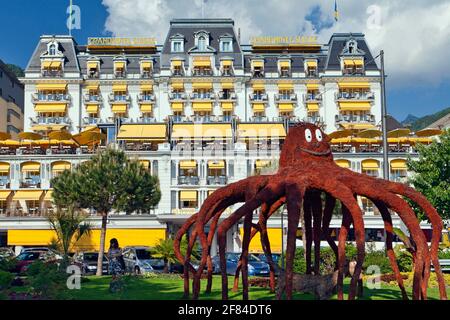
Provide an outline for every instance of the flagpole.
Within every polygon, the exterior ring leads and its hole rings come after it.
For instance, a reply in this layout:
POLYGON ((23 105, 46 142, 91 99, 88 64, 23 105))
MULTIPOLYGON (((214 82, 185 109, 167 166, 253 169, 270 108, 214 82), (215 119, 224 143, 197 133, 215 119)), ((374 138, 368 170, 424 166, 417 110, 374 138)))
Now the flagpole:
POLYGON ((69 12, 70 10, 69 15, 70 15, 69 20, 70 18, 69 27, 69 35, 72 36, 72 0, 70 0, 70 5, 69 12))

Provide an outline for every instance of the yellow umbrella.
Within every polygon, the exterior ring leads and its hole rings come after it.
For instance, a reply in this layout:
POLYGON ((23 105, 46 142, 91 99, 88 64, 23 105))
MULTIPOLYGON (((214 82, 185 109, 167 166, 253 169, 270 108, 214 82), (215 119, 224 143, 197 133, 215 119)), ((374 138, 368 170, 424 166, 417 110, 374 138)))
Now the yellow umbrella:
POLYGON ((365 130, 358 133, 357 136, 361 138, 373 138, 380 137, 382 134, 382 132, 376 129, 367 129, 369 130, 365 130))
POLYGON ((410 129, 404 128, 400 128, 398 129, 393 130, 389 132, 388 133, 388 138, 397 138, 404 137, 408 136, 411 132, 410 129))
POLYGON ((68 132, 63 130, 59 131, 54 131, 49 133, 48 136, 49 139, 60 140, 68 140, 72 139, 72 135, 68 132))
POLYGON ((414 143, 418 143, 429 144, 433 142, 433 140, 431 138, 427 137, 414 137, 410 138, 410 141, 414 143))
POLYGON ((347 137, 343 138, 338 138, 332 139, 331 143, 333 144, 350 143, 351 143, 351 137, 347 137))
POLYGON ((421 137, 429 137, 433 136, 440 135, 442 134, 442 130, 433 128, 429 128, 416 132, 416 136, 421 137))
POLYGON ((22 132, 18 134, 18 137, 23 140, 37 140, 42 139, 42 135, 38 134, 39 133, 29 132, 22 132))
POLYGON ((351 136, 353 132, 351 131, 353 130, 339 130, 341 131, 336 131, 328 135, 330 139, 334 139, 345 138, 351 136))
POLYGON ((20 146, 20 142, 19 141, 7 139, 7 140, 0 141, 0 145, 11 146, 20 146))
POLYGON ((4 132, 0 132, 0 141, 2 141, 6 140, 11 139, 11 135, 8 133, 4 132))
POLYGON ((73 139, 80 145, 88 145, 93 144, 102 140, 106 138, 106 135, 96 131, 86 131, 74 136, 73 139))
POLYGON ((410 141, 410 138, 406 137, 401 137, 397 138, 388 138, 388 143, 394 144, 405 143, 410 141))

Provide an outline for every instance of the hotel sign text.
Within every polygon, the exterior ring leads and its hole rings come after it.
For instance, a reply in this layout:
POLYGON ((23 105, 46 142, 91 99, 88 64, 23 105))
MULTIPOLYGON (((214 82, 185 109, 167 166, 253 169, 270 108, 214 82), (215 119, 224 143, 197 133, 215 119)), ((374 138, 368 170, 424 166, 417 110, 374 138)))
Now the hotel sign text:
POLYGON ((88 38, 88 46, 103 47, 152 47, 156 45, 156 38, 118 38, 120 37, 114 38, 108 38, 102 37, 104 38, 88 38))
POLYGON ((258 37, 252 37, 249 42, 253 45, 300 45, 317 44, 317 36, 262 36, 258 37))

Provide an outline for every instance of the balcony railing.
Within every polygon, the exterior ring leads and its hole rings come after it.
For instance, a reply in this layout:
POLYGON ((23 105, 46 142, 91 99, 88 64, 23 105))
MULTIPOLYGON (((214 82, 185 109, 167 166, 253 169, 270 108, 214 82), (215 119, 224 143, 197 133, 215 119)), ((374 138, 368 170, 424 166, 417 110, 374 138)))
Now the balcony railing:
POLYGON ((152 94, 139 94, 137 97, 139 103, 146 102, 154 102, 155 100, 155 96, 152 94))
POLYGON ((213 70, 211 69, 198 69, 194 68, 192 72, 192 76, 213 76, 213 70))
POLYGON ((172 209, 172 214, 177 215, 190 215, 195 214, 198 210, 198 208, 176 208, 172 209))
POLYGON ((305 103, 308 102, 320 102, 324 99, 323 98, 321 94, 304 94, 303 96, 303 100, 305 103))
POLYGON ((25 177, 27 178, 22 178, 20 182, 20 187, 23 188, 40 188, 41 184, 41 180, 40 177, 25 177))
POLYGON ((61 70, 43 70, 41 74, 42 74, 42 77, 47 77, 49 78, 54 77, 58 78, 63 77, 63 71, 61 70))
POLYGON ((185 72, 182 70, 180 70, 176 69, 172 71, 172 76, 175 77, 180 77, 185 76, 185 72))
POLYGON ((346 92, 340 92, 335 94, 335 98, 337 101, 348 100, 367 101, 373 101, 375 97, 373 92, 352 92, 354 93, 346 92))
POLYGON ((287 102, 293 101, 297 101, 297 94, 275 94, 275 100, 279 102, 282 101, 289 101, 287 102))
POLYGON ((208 176, 206 180, 207 181, 207 185, 226 185, 227 183, 227 177, 225 176, 208 176))
POLYGON ((101 119, 96 117, 86 117, 81 121, 83 121, 83 125, 94 125, 100 123, 101 119))
POLYGON ((200 92, 195 92, 190 94, 190 99, 195 100, 213 100, 214 98, 214 93, 212 92, 206 92, 198 93, 200 92))
POLYGON ((232 92, 227 93, 223 92, 219 92, 218 95, 218 99, 220 100, 235 101, 237 98, 236 93, 232 92))
POLYGON ((292 75, 290 71, 283 71, 279 72, 280 79, 281 78, 290 78, 292 75))
POLYGON ((264 75, 264 71, 256 70, 255 69, 252 73, 252 77, 255 78, 264 78, 265 74, 264 75))
POLYGON ((130 95, 127 94, 123 95, 109 94, 108 99, 109 99, 109 103, 130 103, 131 99, 130 95))
POLYGON ((250 94, 249 97, 250 101, 255 102, 267 102, 268 100, 268 95, 265 93, 261 94, 250 94))
POLYGON ((0 177, 0 189, 6 189, 10 187, 10 179, 7 177, 0 177))
POLYGON ((97 71, 88 71, 87 78, 90 79, 98 79, 99 77, 99 72, 97 71))
POLYGON ((30 118, 33 125, 34 124, 65 124, 67 125, 71 123, 71 121, 69 117, 46 117, 38 116, 34 118, 30 118))
POLYGON ((375 116, 373 115, 361 115, 363 116, 357 115, 336 115, 335 119, 337 124, 338 123, 369 123, 374 124, 375 122, 375 116))
POLYGON ((306 77, 309 78, 316 78, 320 75, 319 74, 317 70, 308 70, 306 73, 306 77))
POLYGON ((84 103, 101 103, 103 101, 103 97, 100 95, 93 95, 87 94, 83 96, 84 103))
POLYGON ((169 93, 169 100, 186 100, 187 98, 187 94, 183 92, 184 93, 177 93, 171 92, 173 93, 169 93))
POLYGON ((303 119, 304 122, 313 123, 323 124, 324 122, 323 118, 319 116, 308 116, 303 119))
POLYGON ((229 77, 234 76, 234 74, 232 70, 224 70, 221 72, 221 76, 225 77, 229 77))
POLYGON ((153 76, 153 72, 151 71, 143 71, 141 74, 141 78, 143 78, 147 79, 152 77, 153 76))
POLYGON ((345 75, 363 75, 364 73, 364 69, 362 68, 344 68, 342 72, 344 76, 345 75))
POLYGON ((116 71, 114 74, 115 78, 126 78, 126 74, 127 75, 125 71, 116 71))
POLYGON ((179 176, 178 179, 178 184, 181 185, 199 185, 200 181, 199 177, 197 176, 179 176))
POLYGON ((33 94, 32 97, 33 103, 43 102, 48 103, 50 102, 67 103, 71 100, 71 96, 68 94, 41 94, 37 93, 39 94, 33 94))

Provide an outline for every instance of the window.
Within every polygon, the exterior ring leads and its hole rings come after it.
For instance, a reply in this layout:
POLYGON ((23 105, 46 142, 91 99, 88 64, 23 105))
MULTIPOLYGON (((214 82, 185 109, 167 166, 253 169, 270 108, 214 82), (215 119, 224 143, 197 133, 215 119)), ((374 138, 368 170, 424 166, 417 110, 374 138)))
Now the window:
POLYGON ((204 36, 200 36, 198 39, 198 49, 201 51, 205 51, 206 49, 206 38, 204 36))
POLYGON ((224 52, 231 52, 232 50, 232 41, 230 40, 222 40, 221 43, 221 51, 224 52))
POLYGON ((49 55, 53 56, 56 55, 56 46, 55 44, 51 44, 49 47, 49 55))
POLYGON ((172 44, 172 52, 183 52, 183 42, 180 40, 176 40, 178 41, 173 41, 172 44))

